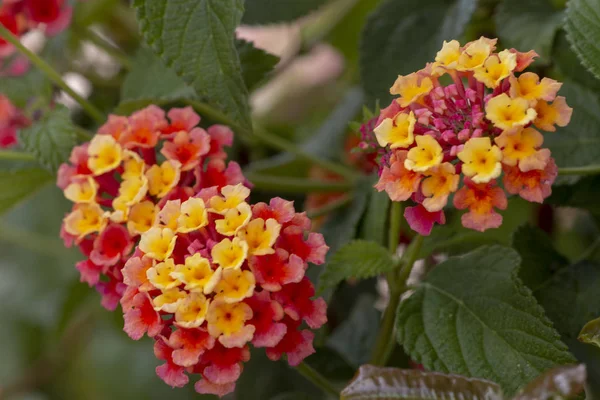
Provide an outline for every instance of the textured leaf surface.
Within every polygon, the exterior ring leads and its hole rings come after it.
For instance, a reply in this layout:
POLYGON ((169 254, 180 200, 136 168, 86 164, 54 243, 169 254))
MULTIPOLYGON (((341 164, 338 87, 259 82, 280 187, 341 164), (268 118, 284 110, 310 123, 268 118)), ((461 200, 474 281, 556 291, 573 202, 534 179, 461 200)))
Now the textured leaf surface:
POLYGON ((545 373, 534 380, 525 387, 513 400, 527 400, 550 399, 565 399, 572 398, 583 392, 587 376, 585 364, 573 365, 555 368, 545 373))
POLYGON ((33 68, 24 75, 16 77, 12 76, 4 77, 0 77, 0 93, 8 97, 14 105, 20 108, 24 108, 31 99, 42 97, 50 99, 52 95, 51 85, 47 78, 38 70, 33 68))
POLYGON ((370 365, 365 365, 360 367, 358 374, 348 386, 341 392, 341 399, 346 400, 389 399, 419 399, 426 400, 449 399, 472 399, 499 400, 503 399, 500 387, 491 381, 469 378, 463 376, 442 374, 441 373, 378 367, 370 365))
POLYGON ((121 90, 121 102, 143 99, 167 99, 190 98, 195 97, 195 91, 190 87, 171 69, 167 68, 162 60, 149 49, 145 48, 140 48, 132 60, 132 66, 123 83, 121 90))
POLYGON ((371 101, 379 99, 383 105, 390 101, 389 89, 399 74, 407 74, 425 67, 426 62, 433 61, 444 40, 450 40, 460 36, 475 9, 476 0, 431 0, 427 1, 415 0, 388 0, 382 4, 369 18, 362 37, 360 62, 362 83, 371 101))
POLYGON ((584 87, 567 81, 563 86, 559 94, 565 97, 569 106, 573 108, 573 114, 569 126, 562 128, 557 128, 557 132, 549 132, 544 135, 545 144, 552 152, 558 167, 576 167, 597 164, 600 159, 600 117, 600 101, 595 93, 584 87))
POLYGON ((574 359, 565 346, 531 293, 516 276, 521 257, 513 250, 498 246, 480 248, 461 257, 454 257, 435 267, 413 295, 401 304, 398 310, 397 323, 398 340, 412 358, 429 370, 455 373, 472 377, 489 379, 500 384, 506 393, 512 394, 543 372, 557 365, 572 363, 574 359))
POLYGON ((281 22, 287 22, 295 20, 316 10, 327 2, 327 0, 245 0, 245 12, 243 18, 243 24, 267 24, 281 22))
POLYGON ((570 80, 595 91, 600 91, 600 79, 597 78, 582 65, 567 39, 565 31, 560 31, 557 36, 553 56, 553 60, 560 72, 570 80))
POLYGON ((280 58, 255 47, 252 43, 242 40, 236 40, 236 46, 240 59, 244 81, 248 89, 251 90, 259 86, 273 69, 278 62, 280 58))
POLYGON ((53 172, 57 171, 61 163, 65 162, 69 157, 72 149, 77 143, 77 136, 74 125, 71 120, 69 110, 63 106, 58 106, 50 112, 46 113, 43 118, 28 128, 24 129, 19 132, 19 138, 21 143, 27 152, 34 154, 37 159, 44 167, 53 172))
POLYGON ((169 66, 187 83, 196 90, 197 94, 212 106, 223 112, 237 123, 249 128, 251 127, 248 102, 248 92, 244 83, 240 61, 234 44, 235 32, 243 13, 243 0, 138 0, 133 3, 137 7, 141 30, 145 39, 169 66))
POLYGON ((600 3, 596 0, 571 0, 568 4, 565 26, 569 40, 582 63, 597 77, 600 78, 600 3))
POLYGON ((522 260, 519 272, 519 276, 532 291, 539 303, 545 310, 547 315, 563 338, 575 339, 585 323, 600 315, 600 299, 597 295, 597 288, 600 284, 600 265, 593 261, 585 260, 571 265, 569 261, 554 249, 552 242, 547 234, 536 228, 530 227, 522 227, 516 233, 513 240, 513 245, 520 255, 522 260))
POLYGON ((499 37, 505 47, 513 47, 521 51, 535 50, 548 63, 555 35, 561 24, 564 17, 564 11, 555 9, 549 0, 530 0, 526 1, 514 0, 504 0, 500 5, 495 16, 495 21, 499 37))
POLYGON ((387 249, 376 243, 362 240, 354 240, 338 250, 327 264, 320 277, 319 284, 319 291, 335 286, 340 282, 348 278, 353 277, 362 279, 376 276, 394 269, 396 264, 394 259, 387 249))
POLYGON ((53 179, 52 175, 40 168, 31 168, 12 171, 8 171, 4 170, 0 171, 0 213, 3 213, 13 206, 33 193, 44 185, 52 181, 53 179))

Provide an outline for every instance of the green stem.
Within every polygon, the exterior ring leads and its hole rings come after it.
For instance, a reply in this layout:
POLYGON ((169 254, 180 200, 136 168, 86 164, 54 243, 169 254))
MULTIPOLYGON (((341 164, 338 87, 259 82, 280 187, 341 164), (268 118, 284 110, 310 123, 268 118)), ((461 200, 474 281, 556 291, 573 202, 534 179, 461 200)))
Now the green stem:
POLYGON ((86 112, 99 123, 102 123, 106 120, 104 114, 92 104, 78 94, 65 82, 57 71, 56 71, 47 63, 37 55, 29 50, 20 42, 18 38, 5 28, 4 26, 0 25, 0 37, 13 45, 37 67, 53 82, 63 90, 76 101, 77 101, 86 112))
POLYGON ((250 138, 255 138, 274 149, 287 152, 341 176, 350 182, 354 182, 360 177, 359 173, 350 168, 340 164, 326 160, 305 151, 295 144, 281 137, 271 133, 259 127, 255 127, 253 131, 243 128, 219 111, 204 103, 192 100, 187 100, 186 103, 190 105, 197 111, 208 118, 229 126, 237 133, 244 135, 250 138))
POLYGON ((348 204, 352 201, 352 196, 343 196, 342 198, 338 199, 327 204, 317 209, 307 212, 307 216, 312 219, 326 215, 338 209, 343 207, 348 204))
POLYGON ((590 166, 574 167, 569 167, 559 168, 558 171, 559 175, 595 175, 600 174, 600 165, 588 165, 590 166))
POLYGON ((402 202, 392 202, 390 209, 390 213, 388 241, 388 250, 395 256, 398 247, 400 235, 401 220, 402 216, 402 202))
MULTIPOLYGON (((372 356, 371 363, 375 365, 385 366, 390 357, 395 345, 394 331, 396 312, 400 303, 401 297, 408 289, 407 281, 418 257, 423 241, 423 236, 418 235, 413 240, 408 248, 403 255, 399 263, 402 266, 396 278, 393 274, 388 274, 388 283, 390 294, 389 303, 384 312, 383 318, 377 340, 375 349, 372 356)), ((392 208, 390 215, 395 212, 392 208)))
POLYGON ((17 151, 6 151, 2 150, 4 151, 0 151, 0 160, 19 161, 36 161, 36 157, 31 154, 17 151))
POLYGON ((326 193, 336 193, 350 191, 353 186, 345 182, 333 182, 312 180, 303 178, 285 177, 257 174, 259 173, 245 172, 246 178, 258 189, 277 192, 298 193, 304 194, 313 192, 326 193))
POLYGON ((120 49, 102 37, 92 30, 88 28, 86 29, 76 28, 75 31, 81 35, 84 39, 89 41, 99 48, 101 49, 114 59, 120 63, 123 67, 127 69, 131 69, 132 64, 128 56, 120 49))
POLYGON ((331 395, 336 398, 339 398, 340 395, 338 390, 333 386, 333 384, 317 371, 302 361, 295 369, 307 379, 322 390, 327 394, 331 395))

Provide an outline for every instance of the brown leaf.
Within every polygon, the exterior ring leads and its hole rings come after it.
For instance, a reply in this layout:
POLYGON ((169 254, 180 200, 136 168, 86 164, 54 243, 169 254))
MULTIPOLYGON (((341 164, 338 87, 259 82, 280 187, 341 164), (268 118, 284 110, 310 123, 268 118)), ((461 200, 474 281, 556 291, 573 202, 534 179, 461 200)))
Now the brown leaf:
POLYGON ((541 375, 530 383, 515 396, 512 400, 539 400, 560 398, 561 399, 573 398, 583 391, 587 375, 585 365, 582 364, 578 365, 571 365, 555 368, 541 375))

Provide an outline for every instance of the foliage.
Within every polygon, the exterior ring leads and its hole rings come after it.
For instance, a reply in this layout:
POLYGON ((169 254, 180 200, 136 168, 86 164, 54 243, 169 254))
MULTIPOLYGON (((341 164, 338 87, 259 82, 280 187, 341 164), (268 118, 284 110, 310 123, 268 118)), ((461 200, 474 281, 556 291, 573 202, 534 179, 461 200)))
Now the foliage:
MULTIPOLYGON (((292 238, 296 223, 303 228, 297 242, 282 240, 278 257, 292 248, 322 265, 306 269, 308 295, 314 284, 327 303, 327 325, 307 334, 326 319, 307 316, 326 304, 292 298, 305 308, 273 307, 273 323, 280 330, 294 327, 303 341, 310 334, 315 351, 296 367, 289 368, 290 355, 273 362, 274 353, 250 352, 231 398, 279 400, 326 399, 425 399, 470 398, 529 400, 551 398, 600 397, 600 160, 600 3, 595 0, 143 0, 48 0, 44 5, 57 5, 60 17, 73 12, 55 32, 51 21, 44 22, 26 49, 0 42, 0 313, 5 329, 0 329, 0 398, 213 399, 195 391, 193 381, 185 388, 171 389, 157 378, 155 368, 167 361, 156 361, 151 340, 132 341, 123 332, 123 313, 101 310, 99 296, 75 270, 80 257, 59 242, 72 239, 85 251, 97 250, 60 230, 64 217, 74 211, 53 183, 81 183, 87 166, 78 165, 73 150, 99 131, 109 115, 135 115, 112 135, 129 134, 138 111, 153 104, 167 111, 188 106, 201 116, 199 131, 231 127, 234 143, 209 144, 201 168, 207 168, 213 154, 240 165, 239 171, 197 177, 194 170, 179 171, 190 191, 196 178, 220 185, 233 174, 252 188, 250 203, 268 202, 281 195, 312 220, 311 234, 301 214, 282 229, 292 238), (563 83, 559 93, 574 110, 569 124, 544 135, 544 145, 556 161, 559 176, 543 205, 510 196, 499 228, 479 232, 464 228, 460 211, 450 205, 443 212, 444 223, 422 238, 411 230, 402 212, 422 202, 423 186, 400 204, 374 188, 383 170, 374 129, 389 112, 390 89, 396 78, 425 68, 445 42, 469 43, 481 37, 498 38, 497 49, 535 50, 540 58, 526 70, 563 83), (329 251, 315 245, 315 232, 322 234, 329 251), (377 106, 359 125, 361 108, 377 106), (319 255, 307 255, 306 242, 319 248, 319 255), (71 157, 72 170, 58 169, 71 157), (5 140, 18 130, 15 146, 5 140), (244 24, 244 40, 236 32, 244 24)), ((119 213, 108 214, 113 180, 121 181, 123 168, 95 175, 105 193, 98 194, 107 224, 121 223, 119 213)), ((23 12, 14 28, 6 18, 9 4, 0 5, 0 22, 22 38, 36 26, 32 12, 23 12)), ((159 129, 161 146, 186 129, 175 123, 159 129)), ((137 155, 160 165, 169 154, 139 150, 137 155)), ((265 285, 269 297, 276 298, 277 286, 265 285)), ((452 83, 447 75, 438 80, 444 86, 452 83)), ((109 283, 102 277, 98 291, 109 283)), ((227 373, 237 374, 235 362, 227 373)), ((155 199, 160 208, 168 201, 155 199)), ((452 193, 447 204, 456 204, 452 193)))

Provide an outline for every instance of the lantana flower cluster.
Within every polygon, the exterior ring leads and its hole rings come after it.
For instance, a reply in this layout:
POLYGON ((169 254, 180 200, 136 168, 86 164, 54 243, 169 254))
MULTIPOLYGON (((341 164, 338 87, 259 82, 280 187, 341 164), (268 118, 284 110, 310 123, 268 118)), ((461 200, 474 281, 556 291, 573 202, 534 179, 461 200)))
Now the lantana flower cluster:
POLYGON ((157 373, 169 386, 178 387, 186 385, 190 374, 199 374, 202 378, 195 383, 196 392, 224 395, 234 390, 244 363, 250 359, 249 345, 265 349, 268 357, 275 361, 285 354, 290 365, 297 365, 314 351, 312 343, 314 335, 311 330, 302 328, 303 321, 312 330, 320 327, 327 321, 325 301, 321 298, 311 300, 315 293, 313 285, 304 275, 309 263, 322 264, 328 249, 321 234, 310 232, 311 223, 304 213, 296 213, 292 203, 276 197, 268 203, 248 204, 249 189, 239 184, 205 189, 187 200, 168 200, 160 211, 152 227, 142 234, 138 248, 123 270, 127 290, 121 301, 124 310, 125 330, 133 339, 140 339, 145 333, 155 339, 155 355, 166 362, 157 368, 157 373))
MULTIPOLYGON (((551 186, 557 175, 557 167, 549 149, 543 148, 543 131, 555 131, 557 126, 566 127, 573 113, 562 96, 556 96, 562 84, 549 78, 541 78, 533 72, 522 72, 538 55, 533 51, 522 53, 514 49, 495 52, 497 39, 481 38, 462 46, 456 40, 444 43, 433 63, 428 63, 424 69, 398 78, 390 90, 390 94, 398 96, 381 114, 374 129, 375 140, 385 151, 381 161, 380 179, 376 186, 378 191, 386 191, 393 201, 413 200, 418 205, 406 208, 405 217, 414 230, 424 235, 430 234, 434 222, 443 224, 445 220, 444 210, 452 194, 455 208, 468 210, 462 216, 462 225, 480 231, 501 226, 502 216, 495 210, 507 208, 507 194, 518 195, 527 201, 540 203, 551 194, 551 186), (444 86, 443 79, 453 82, 444 86)), ((361 147, 374 147, 368 139, 361 147)))
POLYGON ((83 280, 102 294, 102 305, 111 311, 116 308, 126 288, 121 271, 141 235, 152 227, 162 207, 170 200, 177 199, 184 201, 206 187, 221 187, 245 182, 240 166, 232 161, 227 164, 224 146, 231 146, 234 133, 226 126, 214 125, 205 130, 197 126, 201 119, 190 107, 171 109, 168 114, 156 106, 150 106, 127 117, 111 115, 91 141, 73 148, 69 162, 59 167, 57 184, 74 204, 70 213, 64 218, 61 234, 66 246, 77 245, 86 259, 75 264, 83 280))
MULTIPOLYGON (((70 23, 72 15, 72 8, 69 4, 68 0, 3 0, 0 5, 0 24, 16 36, 20 37, 32 30, 37 29, 41 29, 46 35, 51 36, 56 35, 65 29, 70 23)), ((0 75, 4 74, 9 75, 19 75, 23 73, 27 70, 28 64, 25 58, 17 56, 11 58, 14 54, 14 46, 0 38, 0 75)))

